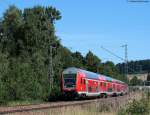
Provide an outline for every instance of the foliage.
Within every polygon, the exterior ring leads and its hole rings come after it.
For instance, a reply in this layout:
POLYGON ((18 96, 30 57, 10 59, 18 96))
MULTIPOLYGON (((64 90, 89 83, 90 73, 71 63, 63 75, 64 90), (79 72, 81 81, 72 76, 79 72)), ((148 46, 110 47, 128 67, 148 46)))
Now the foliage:
POLYGON ((1 53, 0 51, 0 103, 6 103, 7 96, 6 98, 6 96, 8 92, 6 88, 6 85, 3 81, 2 83, 2 78, 7 74, 8 74, 9 67, 8 69, 9 63, 7 59, 7 54, 1 53))
POLYGON ((148 72, 147 79, 147 81, 150 81, 150 72, 148 72))
MULTIPOLYGON (((149 72, 150 68, 150 60, 148 59, 146 60, 133 61, 129 61, 128 64, 128 72, 131 74, 141 73, 145 73, 149 72)), ((117 63, 117 68, 118 68, 120 73, 124 73, 124 63, 119 63, 118 65, 117 63)))
POLYGON ((148 115, 150 111, 149 110, 150 105, 149 107, 149 100, 148 102, 147 98, 143 98, 140 100, 133 100, 133 102, 129 103, 126 107, 122 108, 118 111, 118 115, 148 115))
POLYGON ((101 61, 99 58, 90 51, 89 51, 86 56, 85 58, 86 60, 87 68, 89 71, 98 72, 97 69, 101 61))
MULTIPOLYGON (((0 72, 1 72, 0 77, 1 92, 0 93, 0 100, 18 100, 37 99, 41 99, 46 100, 49 94, 49 84, 47 76, 48 70, 47 71, 48 65, 48 61, 49 44, 56 44, 59 48, 59 41, 54 33, 54 25, 49 21, 54 21, 61 18, 59 11, 52 7, 46 7, 46 8, 38 6, 37 7, 24 9, 24 12, 23 12, 14 6, 10 6, 10 7, 4 14, 2 21, 0 22, 1 26, 0 33, 1 33, 0 40, 1 53, 0 58, 6 57, 5 59, 1 59, 0 72)), ((54 58, 56 53, 53 53, 54 58)))
POLYGON ((130 80, 130 84, 131 86, 142 85, 143 81, 139 79, 135 76, 130 80))

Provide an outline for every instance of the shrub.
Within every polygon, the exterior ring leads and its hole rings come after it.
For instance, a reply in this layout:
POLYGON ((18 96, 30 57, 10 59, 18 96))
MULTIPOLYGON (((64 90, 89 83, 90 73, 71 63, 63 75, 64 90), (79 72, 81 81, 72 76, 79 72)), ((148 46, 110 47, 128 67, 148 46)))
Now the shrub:
POLYGON ((149 114, 149 110, 148 101, 146 99, 142 99, 138 101, 134 100, 133 101, 133 102, 128 104, 126 108, 123 108, 119 110, 118 115, 148 115, 149 114))

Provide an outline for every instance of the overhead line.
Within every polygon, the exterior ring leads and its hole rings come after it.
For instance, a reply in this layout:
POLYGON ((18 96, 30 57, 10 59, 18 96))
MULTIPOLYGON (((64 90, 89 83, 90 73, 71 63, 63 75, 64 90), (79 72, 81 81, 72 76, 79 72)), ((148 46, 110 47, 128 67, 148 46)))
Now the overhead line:
MULTIPOLYGON (((109 53, 114 56, 118 58, 123 61, 127 61, 127 60, 119 56, 107 49, 102 46, 101 47, 101 48, 109 53)), ((136 71, 129 67, 127 68, 133 72, 134 72, 136 71)))

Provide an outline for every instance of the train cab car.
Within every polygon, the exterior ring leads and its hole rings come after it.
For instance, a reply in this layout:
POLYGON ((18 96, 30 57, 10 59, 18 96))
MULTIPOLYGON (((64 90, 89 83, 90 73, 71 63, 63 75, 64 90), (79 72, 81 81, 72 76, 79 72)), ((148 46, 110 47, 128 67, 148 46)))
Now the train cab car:
POLYGON ((70 97, 73 96, 71 97, 77 96, 81 97, 96 96, 100 95, 100 85, 98 74, 91 72, 90 72, 80 69, 72 67, 72 68, 65 69, 62 74, 62 90, 63 94, 70 97))
POLYGON ((116 95, 116 96, 119 95, 124 94, 126 89, 127 89, 127 85, 124 83, 120 81, 107 76, 95 73, 80 69, 74 67, 70 67, 70 68, 65 69, 62 74, 62 91, 65 96, 70 97, 104 97, 116 95))
POLYGON ((63 94, 67 96, 67 97, 76 96, 76 84, 77 74, 76 73, 72 71, 70 72, 71 71, 67 72, 69 71, 64 71, 62 77, 62 88, 63 94))

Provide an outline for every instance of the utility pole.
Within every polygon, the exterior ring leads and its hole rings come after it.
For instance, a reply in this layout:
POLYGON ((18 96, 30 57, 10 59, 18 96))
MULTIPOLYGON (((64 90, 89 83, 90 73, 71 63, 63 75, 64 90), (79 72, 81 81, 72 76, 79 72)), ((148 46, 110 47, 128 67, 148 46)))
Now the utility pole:
MULTIPOLYGON (((49 59, 48 74, 48 76, 50 87, 50 92, 53 88, 53 73, 54 75, 53 68, 53 56, 52 58, 53 54, 52 56, 53 52, 52 51, 54 47, 53 44, 52 45, 50 38, 49 40, 49 51, 48 55, 49 59)), ((52 14, 50 16, 50 22, 53 27, 54 18, 52 14)), ((53 31, 54 30, 51 30, 51 35, 53 31)))
POLYGON ((121 46, 125 48, 125 52, 124 65, 124 69, 125 75, 127 78, 128 72, 128 45, 126 44, 121 46))
POLYGON ((48 71, 48 75, 50 86, 50 90, 52 90, 53 86, 53 65, 52 52, 52 47, 50 43, 49 50, 49 65, 48 69, 49 67, 48 71))

